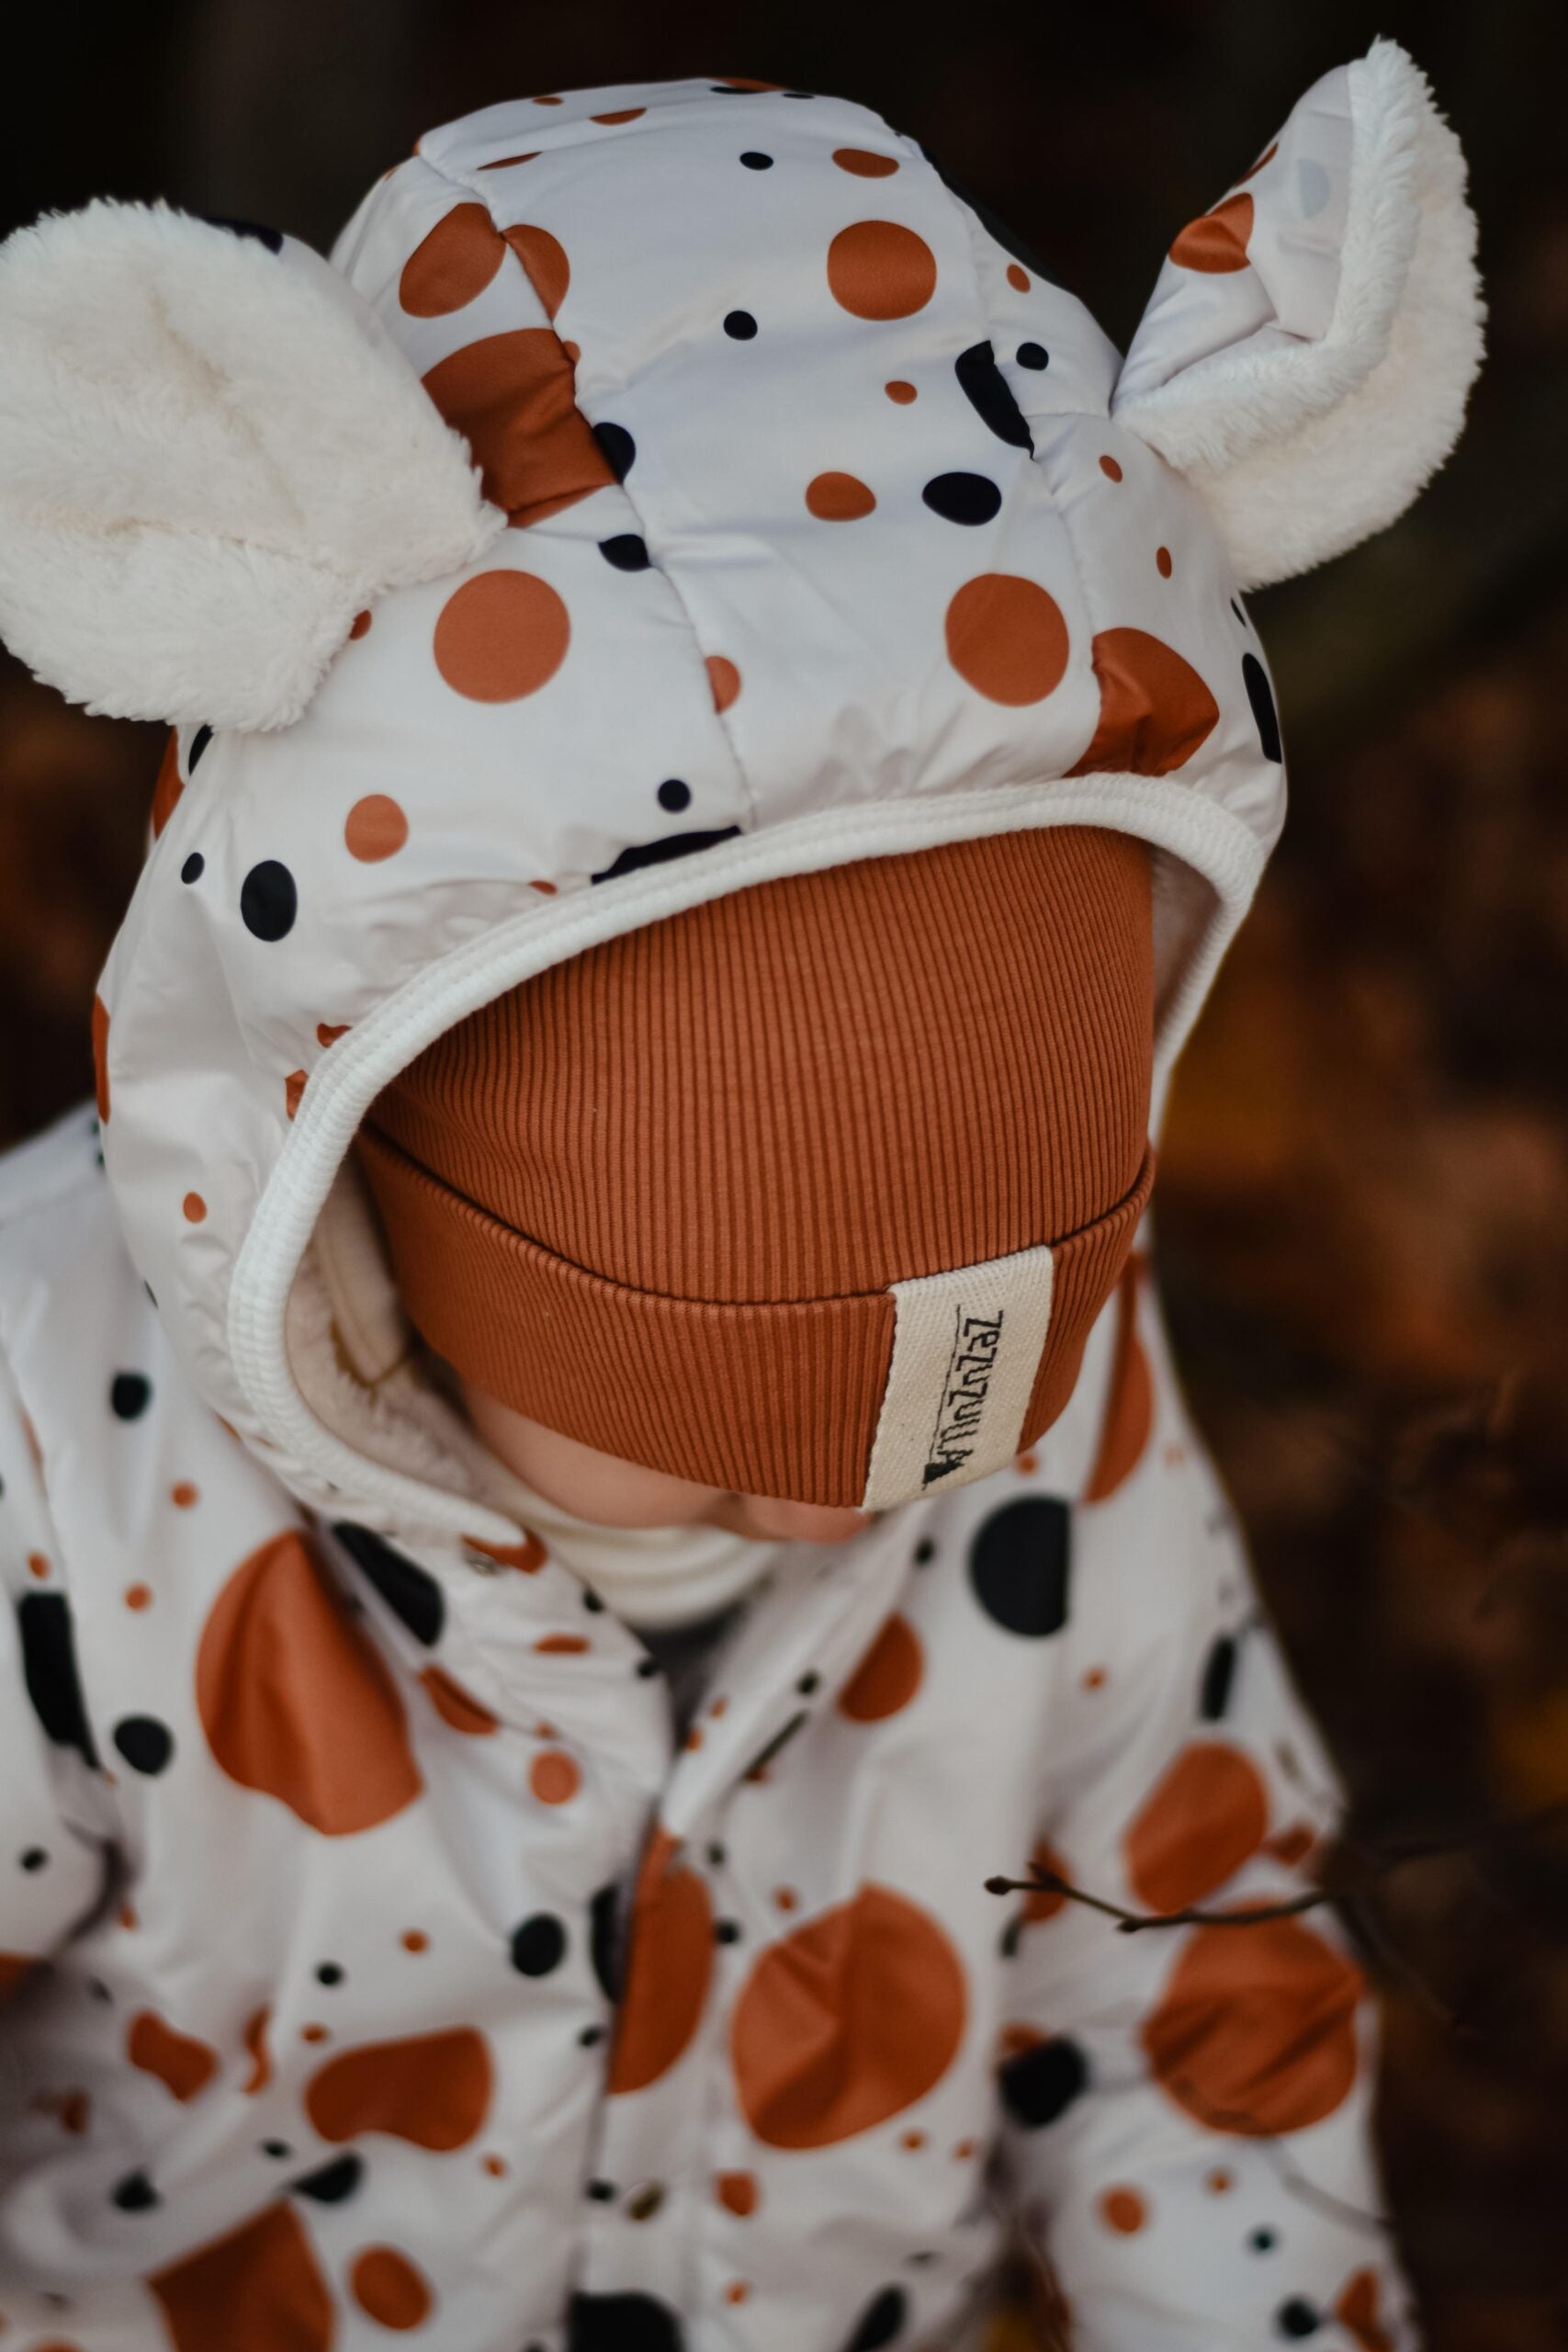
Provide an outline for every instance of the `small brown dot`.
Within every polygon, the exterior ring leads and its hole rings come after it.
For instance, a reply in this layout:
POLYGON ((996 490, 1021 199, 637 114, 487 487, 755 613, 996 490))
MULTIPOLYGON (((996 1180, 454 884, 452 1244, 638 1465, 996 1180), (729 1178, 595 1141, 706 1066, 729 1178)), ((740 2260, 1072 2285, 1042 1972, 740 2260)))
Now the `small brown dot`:
POLYGON ((493 2177, 504 2177, 509 2168, 503 2157, 492 2154, 485 2156, 482 2161, 483 2168, 487 2174, 493 2177))
POLYGON ((897 404, 905 405, 914 402, 918 396, 917 387, 906 379, 892 379, 886 384, 885 389, 887 397, 897 404))
POLYGON ((171 1490, 171 1500, 175 1507, 181 1510, 192 1509, 198 1499, 198 1489, 192 1481, 183 1480, 175 1484, 171 1490))
POLYGON ((372 616, 370 610, 365 609, 356 614, 351 627, 349 634, 351 639, 357 639, 364 637, 371 627, 372 616))
POLYGON ((318 1044, 324 1048, 329 1047, 348 1031, 349 1024, 329 1024, 325 1023, 318 1023, 316 1032, 318 1044))
POLYGON ((1019 1454, 1016 1459, 1016 1467, 1020 1473, 1026 1476, 1034 1474, 1038 1467, 1038 1456, 1033 1451, 1027 1451, 1019 1454))
POLYGON ((139 1925, 138 1916, 132 1905, 126 1903, 121 1905, 118 1915, 119 1926, 128 1930, 134 1930, 139 1925))
POLYGON ((1085 1671, 1082 1679, 1083 1687, 1089 1690, 1098 1690, 1104 1686, 1107 1679, 1106 1670, 1103 1667, 1093 1667, 1085 1671))
POLYGON ((750 2292, 749 2283, 741 2280, 731 2281, 726 2290, 726 2301, 731 2304, 739 2304, 746 2301, 750 2292))
POLYGON ((1031 282, 1028 275, 1022 266, 1015 262, 1009 265, 1006 275, 1010 285, 1017 291, 1028 291, 1031 282))
POLYGON ((713 1700, 709 1707, 710 1716, 716 1719, 721 1718, 728 1709, 728 1701, 727 1696, 721 1694, 713 1700))
POLYGON ((1217 2195, 1228 2193, 1234 2185, 1234 2177, 1227 2169, 1218 2168, 1207 2174, 1205 2185, 1210 2193, 1217 2195))
POLYGON ((552 896, 557 894, 558 887, 555 882, 546 879, 534 879, 529 886, 536 892, 545 896, 552 896))
POLYGON ((1111 455, 1102 455, 1100 459, 1100 469, 1105 476, 1113 482, 1120 482, 1123 478, 1123 470, 1119 462, 1111 455))
POLYGON ((916 2129, 905 2132, 901 2136, 900 2144, 907 2151, 917 2152, 925 2146, 927 2136, 923 2131, 916 2129))
POLYGON ((556 106, 563 103, 562 97, 558 95, 537 96, 533 102, 544 106, 556 106))
POLYGON ((874 494, 864 482, 844 471, 828 470, 814 477, 807 488, 805 497, 807 509, 816 519, 832 522, 861 519, 874 511, 876 504, 874 494))
POLYGON ((978 2140, 972 2138, 964 2138, 955 2143, 953 2152, 954 2158, 961 2160, 968 2160, 973 2158, 976 2153, 979 2145, 978 2140))
POLYGON ((126 1588, 123 1597, 126 1607, 135 1611, 142 1611, 150 1606, 153 1597, 151 1588, 145 1582, 136 1582, 126 1588))
POLYGON ((794 1911, 798 1905, 799 1897, 797 1893, 792 1886, 782 1885, 774 1890, 773 1898, 776 1907, 784 1912, 794 1911))
POLYGON ((37 1552, 28 1554, 27 1563, 29 1573, 36 1578, 41 1580, 49 1577, 51 1571, 51 1564, 47 1555, 37 1552))
POLYGON ((412 1953, 422 1953, 428 1948, 429 1939, 424 1931, 418 1929, 411 1929, 404 1932, 400 1938, 401 1947, 412 1953))
POLYGON ((1156 567, 1161 577, 1168 579, 1172 575, 1173 562, 1169 548, 1162 545, 1156 550, 1156 567))
POLYGON ((208 1211, 204 1198, 197 1192, 191 1191, 184 1197, 183 1213, 186 1221, 193 1224, 198 1224, 205 1220, 208 1211))
POLYGON ((308 2043, 320 2043, 330 2038, 329 2030, 323 2025, 317 2023, 310 2023, 301 2028, 301 2039, 308 2043))

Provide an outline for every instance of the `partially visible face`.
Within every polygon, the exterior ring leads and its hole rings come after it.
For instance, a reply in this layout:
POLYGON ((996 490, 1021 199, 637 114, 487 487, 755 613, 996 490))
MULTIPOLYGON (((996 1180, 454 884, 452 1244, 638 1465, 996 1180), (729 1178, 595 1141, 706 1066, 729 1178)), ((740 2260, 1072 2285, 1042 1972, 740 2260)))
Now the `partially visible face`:
POLYGON ((466 1382, 459 1383, 462 1400, 474 1427, 494 1453, 520 1478, 546 1500, 588 1522, 622 1528, 712 1525, 757 1541, 831 1544, 846 1541, 872 1522, 874 1513, 739 1494, 683 1480, 589 1446, 530 1419, 466 1382))

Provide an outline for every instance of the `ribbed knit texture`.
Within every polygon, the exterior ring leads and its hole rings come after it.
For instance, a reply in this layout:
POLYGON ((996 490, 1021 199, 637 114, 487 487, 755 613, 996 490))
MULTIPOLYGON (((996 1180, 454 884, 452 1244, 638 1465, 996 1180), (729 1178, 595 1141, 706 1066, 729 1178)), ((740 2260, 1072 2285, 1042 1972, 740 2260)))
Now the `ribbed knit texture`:
POLYGON ((803 1500, 859 1502, 892 1343, 891 1283, 1082 1235, 1057 1253, 1053 1318, 1023 1442, 1066 1403, 1088 1327, 1120 1271, 1135 1216, 1111 1214, 1140 1188, 1153 1048, 1148 861, 1142 844, 1106 831, 1057 829, 1007 834, 766 882, 606 943, 516 988, 437 1040, 376 1102, 360 1144, 411 1316, 468 1377, 527 1414, 607 1450, 714 1485, 803 1500))

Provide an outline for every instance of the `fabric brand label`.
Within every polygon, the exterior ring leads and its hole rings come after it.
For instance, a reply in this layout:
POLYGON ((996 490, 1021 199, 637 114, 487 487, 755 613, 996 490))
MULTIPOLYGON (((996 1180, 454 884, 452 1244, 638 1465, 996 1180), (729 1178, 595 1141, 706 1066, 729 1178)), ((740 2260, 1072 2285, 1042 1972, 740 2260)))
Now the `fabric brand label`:
POLYGON ((1053 1275, 1052 1250, 1044 1247, 891 1286, 896 1310, 894 1343, 863 1507, 877 1510, 983 1476, 1005 1464, 1016 1451, 1050 1320, 1053 1275))

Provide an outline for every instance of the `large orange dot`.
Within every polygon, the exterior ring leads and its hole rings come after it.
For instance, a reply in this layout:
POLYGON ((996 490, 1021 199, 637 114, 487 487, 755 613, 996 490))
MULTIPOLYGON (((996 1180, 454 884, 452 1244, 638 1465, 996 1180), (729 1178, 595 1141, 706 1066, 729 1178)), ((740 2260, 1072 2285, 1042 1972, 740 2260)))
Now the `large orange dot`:
POLYGON ((1099 2201, 1100 2215, 1108 2228, 1120 2234, 1134 2234, 1142 2229, 1146 2219, 1146 2208, 1143 2197, 1134 2188, 1119 2185, 1103 2192, 1099 2201))
POLYGON ((1205 274, 1231 273, 1248 266, 1247 246, 1254 222, 1254 205, 1251 196, 1240 193, 1228 198, 1182 229, 1169 249, 1169 258, 1183 267, 1205 274))
POLYGON ((828 283, 836 300, 852 315, 870 320, 886 320, 912 315, 925 306, 936 288, 936 259, 924 240, 908 228, 887 220, 874 220, 855 223, 840 232, 830 242, 827 262, 828 283))
POLYGON ((570 277, 570 259, 557 238, 547 230, 532 224, 517 224, 504 231, 505 241, 516 254, 548 315, 553 320, 568 289, 570 277))
POLYGON ((771 2145, 797 2149, 831 2145, 882 2123, 924 2096, 948 2070, 962 2039, 966 2009, 965 1982, 958 1955, 939 1924, 906 1896, 869 1883, 848 1902, 821 1914, 761 1953, 732 2012, 731 2053, 739 2104, 755 2135, 771 2145))
POLYGON ((426 390, 445 419, 465 436, 480 469, 485 497, 506 512, 513 526, 527 526, 614 482, 615 475, 576 402, 572 367, 568 351, 549 327, 531 327, 482 337, 437 362, 423 378, 426 390))
POLYGON ((531 573, 509 570, 489 571, 465 582, 446 602, 435 626, 434 648, 436 665, 444 680, 465 697, 484 702, 510 702, 537 691, 556 673, 566 655, 571 628, 564 602, 550 585, 531 573))
POLYGON ((389 2330, 405 2331, 421 2325, 433 2309, 434 2296, 426 2279, 413 2264, 394 2247, 379 2245, 364 2249, 353 2262, 350 2279, 354 2299, 371 2319, 389 2330))
POLYGON ((839 1710, 852 1721, 864 1723, 886 1718, 906 1705, 919 1689, 923 1670, 923 1657, 918 1635, 903 1615, 895 1614, 888 1620, 839 1695, 839 1710))
POLYGON ((459 204, 436 223, 405 262, 399 282, 399 302, 406 314, 432 318, 460 309, 475 299, 495 277, 504 256, 505 245, 484 204, 470 201, 459 204))
POLYGON ((158 2078, 177 2102, 186 2103, 199 2094, 217 2073, 220 2063, 218 2052, 202 2040, 178 2032, 152 2010, 141 2010, 131 2019, 127 2035, 127 2056, 133 2066, 158 2078))
POLYGON ((363 862, 378 862, 396 854, 408 840, 409 821, 399 801, 384 794, 373 794, 359 798, 350 809, 344 823, 344 842, 351 855, 363 862))
POLYGON ((706 1997, 713 1959, 713 1920, 706 1886, 697 1871, 676 1864, 677 1842, 661 1827, 651 1838, 639 1871, 629 1939, 627 1971, 607 2081, 612 2095, 639 2091, 663 2075, 683 2052, 695 2032, 706 1997))
POLYGON ((1298 1920, 1287 1918, 1237 1926, 1216 1925, 1191 1930, 1155 2008, 1143 2023, 1142 2040, 1155 2079, 1185 2112, 1212 2131, 1260 2138, 1302 2130, 1330 2116, 1350 2093, 1357 2073, 1356 2012, 1364 1983, 1354 1964, 1298 1920))
POLYGON ((818 474, 808 484, 805 495, 807 510, 818 519, 834 521, 861 518, 875 510, 875 495, 864 482, 846 472, 830 470, 818 474))
POLYGON ((966 683, 988 699, 1011 707, 1041 701, 1059 684, 1067 665, 1069 644, 1066 621, 1054 598, 1038 583, 1016 575, 992 572, 976 576, 957 591, 947 607, 945 632, 949 660, 966 683))
POLYGON ((423 1668, 419 1677, 438 1713, 452 1728, 468 1736, 484 1736, 498 1731, 498 1718, 486 1707, 469 1694, 445 1668, 434 1664, 423 1668))
POLYGON ((321 2136, 336 2144, 367 2132, 380 2132, 441 2154, 468 2143, 480 2130, 490 2106, 494 2075, 488 2045, 477 2030, 462 2028, 417 2037, 358 2045, 330 2061, 311 2077, 305 2093, 305 2107, 313 2126, 321 2136))
POLYGON ((738 2217, 748 2218, 755 2211, 759 2199, 759 2188, 755 2176, 749 2171, 727 2171, 716 2175, 715 2190, 718 2202, 738 2217))
POLYGON ((727 709, 735 702, 740 691, 741 678, 737 665, 726 656, 707 656, 705 663, 716 711, 721 712, 727 709))
POLYGON ((275 2352, 286 2344, 291 2352, 329 2352, 337 2334, 333 2299, 318 2267, 309 2233, 292 2204, 279 2200, 221 2238, 207 2243, 145 2281, 161 2307, 170 2344, 180 2352, 275 2352))
POLYGON ((541 1803, 552 1805, 568 1802, 576 1794, 581 1784, 581 1771, 575 1760, 563 1750, 546 1749, 536 1756, 529 1770, 529 1783, 534 1794, 541 1803))
POLYGON ((1268 1796, 1256 1767, 1241 1750, 1219 1740, 1189 1745, 1169 1768, 1125 1832, 1125 1855, 1130 1882, 1140 1903, 1163 1915, 1194 1905, 1224 1884, 1261 1845, 1268 1827, 1268 1796))
POLYGON ((869 178, 889 177, 900 168, 897 159, 880 153, 853 148, 841 148, 832 152, 832 160, 837 166, 852 175, 869 178))
POLYGON ((1170 773, 1190 759, 1219 721, 1218 706, 1202 678, 1175 650, 1149 633, 1130 627, 1100 631, 1092 641, 1092 661, 1100 690, 1100 712, 1093 740, 1068 775, 1110 771, 1152 775, 1170 773))

